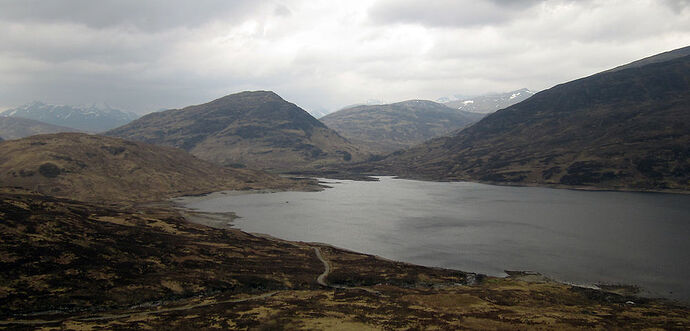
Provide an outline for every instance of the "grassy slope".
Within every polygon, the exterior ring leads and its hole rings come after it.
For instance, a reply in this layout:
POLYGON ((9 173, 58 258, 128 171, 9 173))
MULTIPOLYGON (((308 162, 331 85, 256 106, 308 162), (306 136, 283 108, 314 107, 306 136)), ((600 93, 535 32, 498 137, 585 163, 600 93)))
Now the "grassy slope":
POLYGON ((63 134, 42 135, 0 143, 0 183, 4 186, 17 186, 51 195, 91 201, 153 201, 186 194, 194 194, 229 189, 290 188, 299 185, 292 181, 258 171, 223 168, 198 159, 181 150, 127 141, 115 138, 75 133, 61 133, 63 134))
POLYGON ((473 126, 451 137, 440 138, 390 157, 378 165, 377 169, 389 169, 404 176, 449 180, 475 180, 498 183, 615 189, 690 191, 690 56, 675 60, 595 75, 561 85, 539 93, 525 101, 488 116, 473 126))
POLYGON ((203 159, 223 165, 244 165, 248 167, 279 171, 318 167, 325 163, 347 163, 362 160, 365 156, 356 147, 297 106, 284 100, 272 92, 258 91, 240 93, 227 96, 205 104, 150 114, 122 127, 110 131, 105 134, 132 140, 181 148, 203 159))

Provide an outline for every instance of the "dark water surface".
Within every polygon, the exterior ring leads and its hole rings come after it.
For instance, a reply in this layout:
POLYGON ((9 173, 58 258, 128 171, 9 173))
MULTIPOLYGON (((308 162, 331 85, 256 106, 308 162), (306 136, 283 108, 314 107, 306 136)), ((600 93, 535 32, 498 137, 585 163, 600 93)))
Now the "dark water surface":
POLYGON ((536 271, 561 281, 585 285, 598 283, 636 285, 643 289, 643 295, 667 297, 690 303, 690 196, 652 193, 592 192, 558 189, 496 186, 462 182, 448 183, 413 181, 381 177, 379 182, 366 182, 326 180, 332 188, 319 192, 288 192, 238 195, 215 193, 209 196, 177 199, 186 207, 208 212, 234 212, 241 218, 234 221, 235 226, 245 231, 263 233, 289 240, 327 243, 340 247, 422 265, 443 267, 501 276, 504 270, 527 270, 536 271))

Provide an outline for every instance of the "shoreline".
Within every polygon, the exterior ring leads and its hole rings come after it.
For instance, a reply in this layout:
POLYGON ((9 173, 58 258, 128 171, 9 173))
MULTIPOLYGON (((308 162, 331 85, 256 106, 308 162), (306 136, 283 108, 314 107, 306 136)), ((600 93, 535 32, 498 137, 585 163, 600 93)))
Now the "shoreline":
MULTIPOLYGON (((534 270, 504 270, 502 275, 485 274, 462 270, 447 268, 431 265, 418 264, 405 261, 391 259, 374 254, 341 247, 325 242, 303 241, 288 240, 265 233, 255 232, 249 232, 236 227, 234 220, 241 218, 233 212, 203 212, 188 208, 178 201, 173 201, 173 208, 181 213, 184 218, 191 223, 227 230, 236 230, 252 236, 263 238, 274 241, 296 245, 301 244, 313 245, 321 247, 329 247, 335 250, 349 253, 369 256, 375 259, 397 264, 462 272, 480 277, 508 279, 539 283, 552 283, 605 293, 650 300, 659 300, 683 306, 690 307, 690 301, 656 296, 639 285, 618 283, 601 283, 597 282, 583 283, 559 279, 534 270)), ((186 199, 191 198, 196 202, 220 196, 238 196, 243 195, 288 192, 281 190, 251 190, 247 191, 220 191, 207 194, 203 196, 179 197, 170 200, 186 199)), ((383 176, 395 179, 406 179, 392 176, 383 176)), ((491 185, 484 183, 479 184, 491 185)))
MULTIPOLYGON (((0 197, 6 216, 5 222, 18 231, 3 231, 3 256, 12 258, 17 251, 26 251, 25 259, 16 261, 21 269, 6 268, 3 276, 9 280, 1 297, 9 298, 1 308, 0 328, 125 329, 151 328, 156 329, 256 329, 284 326, 290 329, 332 329, 345 325, 357 329, 570 329, 595 328, 618 329, 634 327, 683 329, 690 326, 689 307, 665 300, 641 299, 553 282, 528 282, 536 279, 486 277, 459 271, 395 262, 374 256, 338 249, 331 245, 282 240, 248 233, 235 228, 223 230, 190 222, 167 200, 148 207, 106 207, 98 204, 50 197, 23 192, 4 192, 0 197), (82 269, 79 282, 66 274, 82 269), (29 272, 33 266, 44 267, 39 273, 29 272), (46 248, 62 254, 45 256, 46 248), (105 258, 92 258, 91 252, 100 252, 105 258), (26 277, 40 286, 26 286, 26 277), (71 244, 77 235, 81 245, 71 244), (28 270, 19 275, 12 270, 28 270)), ((223 220, 233 217, 231 212, 213 216, 223 220)), ((537 278, 533 273, 518 273, 518 277, 537 278)))
MULTIPOLYGON (((475 183, 489 185, 509 187, 531 187, 540 188, 561 189, 577 191, 592 192, 609 192, 632 193, 649 193, 662 194, 685 195, 690 195, 690 191, 669 189, 647 189, 625 188, 612 188, 592 186, 573 186, 561 184, 531 183, 522 183, 500 182, 487 181, 463 179, 434 179, 423 177, 389 175, 385 175, 388 177, 393 177, 397 179, 417 180, 431 182, 460 182, 475 183)), ((370 175, 374 177, 378 175, 370 175)))
POLYGON ((313 176, 313 178, 324 178, 341 179, 359 181, 377 181, 376 177, 392 177, 398 179, 414 180, 428 182, 461 182, 476 183, 488 185, 515 187, 535 187, 542 188, 563 189, 579 191, 604 192, 650 193, 655 193, 685 195, 690 195, 690 190, 674 189, 648 189, 628 187, 603 187, 586 185, 576 186, 554 183, 536 183, 483 181, 481 180, 462 178, 438 178, 430 176, 425 176, 387 173, 372 173, 364 172, 350 173, 346 172, 340 173, 333 173, 326 171, 321 172, 287 173, 288 175, 309 176, 313 176))

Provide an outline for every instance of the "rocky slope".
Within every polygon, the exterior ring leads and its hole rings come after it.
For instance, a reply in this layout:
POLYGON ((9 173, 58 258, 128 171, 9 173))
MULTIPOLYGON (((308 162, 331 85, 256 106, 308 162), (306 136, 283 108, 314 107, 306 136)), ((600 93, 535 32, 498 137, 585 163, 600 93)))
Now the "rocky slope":
POLYGON ((487 114, 513 105, 523 101, 535 94, 535 92, 525 88, 517 90, 503 93, 490 94, 468 98, 462 98, 457 100, 447 101, 443 103, 445 105, 449 107, 463 111, 487 114))
POLYGON ((97 106, 93 105, 89 106, 53 105, 40 102, 33 102, 28 104, 1 112, 0 116, 9 117, 17 117, 35 120, 54 125, 67 127, 89 132, 102 132, 128 123, 138 118, 138 115, 130 112, 126 112, 107 106, 97 106))
POLYGON ((39 134, 44 134, 64 132, 78 132, 79 130, 67 127, 59 126, 41 122, 39 121, 15 117, 0 117, 0 136, 7 140, 12 139, 17 139, 39 134))
POLYGON ((263 91, 254 91, 229 95, 204 104, 149 114, 125 126, 109 131, 107 135, 155 144, 181 148, 205 160, 228 166, 258 168, 277 171, 285 171, 319 167, 326 164, 341 163, 348 163, 363 159, 364 155, 355 146, 297 106, 284 100, 273 92, 263 91))
POLYGON ((292 181, 258 171, 224 168, 199 159, 181 150, 128 141, 116 138, 76 133, 59 133, 61 134, 40 135, 0 143, 0 186, 24 188, 50 195, 89 201, 113 202, 120 201, 152 201, 187 194, 195 194, 226 189, 272 188, 287 188, 295 185, 292 181))
POLYGON ((686 56, 665 61, 654 61, 650 64, 597 74, 557 86, 539 93, 523 102, 497 112, 455 135, 434 140, 411 150, 391 157, 377 165, 378 169, 390 169, 405 176, 450 180, 470 180, 527 185, 557 185, 571 187, 591 187, 613 189, 690 191, 690 57, 686 56))
POLYGON ((378 105, 363 105, 345 109, 326 115, 320 119, 323 123, 351 141, 376 153, 388 153, 413 146, 428 140, 468 126, 479 120, 483 115, 454 110, 436 102, 422 100, 411 100, 392 104, 378 105))

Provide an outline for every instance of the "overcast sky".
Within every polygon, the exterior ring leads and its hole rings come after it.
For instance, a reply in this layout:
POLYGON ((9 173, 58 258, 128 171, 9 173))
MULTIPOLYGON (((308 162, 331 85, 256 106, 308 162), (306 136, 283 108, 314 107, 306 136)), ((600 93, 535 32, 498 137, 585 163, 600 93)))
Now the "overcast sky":
POLYGON ((690 0, 552 1, 522 0, 350 0, 346 1, 320 0, 197 0, 193 1, 89 0, 0 0, 0 109, 38 100, 50 103, 77 104, 103 103, 140 113, 201 103, 242 90, 272 90, 309 111, 332 110, 373 99, 388 102, 419 98, 432 100, 457 94, 474 95, 525 88, 540 90, 650 55, 690 45, 690 0))

